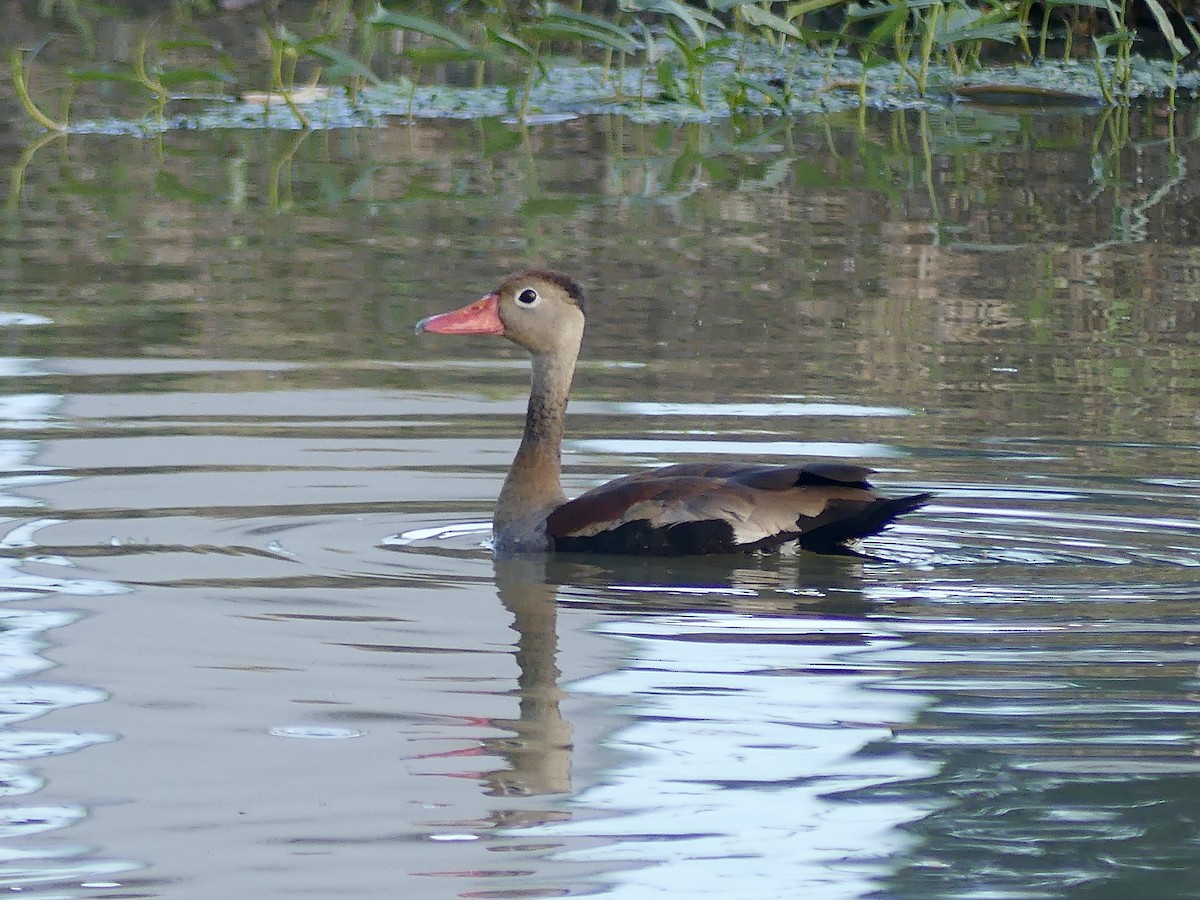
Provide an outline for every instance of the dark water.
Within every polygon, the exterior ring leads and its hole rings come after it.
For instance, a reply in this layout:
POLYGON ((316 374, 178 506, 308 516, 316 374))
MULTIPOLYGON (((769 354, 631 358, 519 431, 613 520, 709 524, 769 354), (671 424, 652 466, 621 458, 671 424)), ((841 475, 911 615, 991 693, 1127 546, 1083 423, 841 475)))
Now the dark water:
POLYGON ((493 120, 326 133, 172 133, 157 141, 77 135, 30 149, 23 124, 0 135, 13 189, 0 228, 4 608, 0 609, 0 884, 27 897, 787 897, 1194 897, 1200 873, 1200 539, 1197 423, 1200 419, 1200 181, 1191 114, 1181 114, 1172 143, 1158 110, 1136 110, 1130 121, 958 108, 946 112, 790 123, 748 121, 677 130, 595 118, 521 131, 493 120), (516 441, 528 375, 519 352, 495 340, 413 337, 417 318, 470 301, 528 263, 571 270, 593 295, 565 456, 569 492, 639 466, 734 454, 770 460, 834 456, 874 465, 886 491, 936 490, 936 502, 869 544, 867 561, 800 556, 667 562, 561 559, 516 565, 492 562, 485 524, 516 441))

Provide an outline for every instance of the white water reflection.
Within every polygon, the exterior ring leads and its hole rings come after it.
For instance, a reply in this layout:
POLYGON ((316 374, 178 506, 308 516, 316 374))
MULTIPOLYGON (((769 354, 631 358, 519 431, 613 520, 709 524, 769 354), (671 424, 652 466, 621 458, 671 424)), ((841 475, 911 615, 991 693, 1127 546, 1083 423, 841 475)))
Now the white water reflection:
POLYGON ((78 805, 64 805, 64 806, 18 807, 0 810, 0 838, 31 835, 64 827, 81 819, 87 814, 85 809, 78 805))
POLYGON ((35 377, 48 374, 49 370, 46 368, 43 360, 30 357, 0 357, 0 377, 9 378, 35 377))
POLYGON ((637 402, 616 404, 616 410, 647 416, 725 416, 741 418, 782 417, 893 417, 914 415, 911 410, 900 407, 872 406, 835 402, 796 402, 696 403, 637 402))
POLYGON ((59 519, 34 519, 23 522, 14 523, 0 538, 0 549, 8 550, 20 548, 30 548, 38 546, 34 536, 40 529, 61 523, 59 519))
MULTIPOLYGON (((88 703, 100 702, 107 698, 107 694, 97 689, 77 685, 53 684, 10 683, 0 685, 0 727, 35 718, 51 711, 88 703)), ((0 733, 0 745, 4 745, 3 733, 0 733)))
POLYGON ((53 324, 53 320, 44 316, 35 314, 10 311, 0 311, 0 327, 21 326, 31 326, 48 325, 53 324))
POLYGON ((901 457, 907 454, 894 446, 871 443, 805 441, 699 440, 649 439, 586 439, 567 442, 573 451, 631 456, 638 455, 668 459, 678 455, 702 454, 713 455, 736 455, 750 458, 773 455, 864 459, 886 457, 901 457))
POLYGON ((329 726, 296 725, 294 726, 277 726, 269 729, 268 733, 274 736, 283 737, 319 740, 339 740, 363 737, 366 733, 357 729, 341 728, 329 726))
MULTIPOLYGON (((43 790, 44 782, 21 765, 114 741, 117 736, 106 732, 17 730, 14 726, 55 711, 105 701, 108 693, 98 688, 71 684, 21 682, 15 680, 53 667, 42 655, 46 632, 78 621, 78 614, 62 610, 0 609, 0 688, 0 772, 7 796, 26 796, 43 790)), ((44 518, 27 520, 11 518, 0 534, 0 581, 0 601, 14 601, 72 595, 95 596, 128 592, 128 588, 98 579, 53 577, 25 570, 30 563, 71 568, 75 565, 64 557, 37 553, 37 532, 60 521, 44 518)), ((18 891, 32 885, 127 871, 138 866, 130 861, 92 858, 91 848, 52 846, 5 846, 0 857, 0 883, 18 891)), ((40 442, 12 438, 0 441, 0 507, 17 508, 41 505, 21 493, 30 488, 69 479, 34 463, 40 442)), ((78 823, 90 813, 80 802, 51 805, 0 808, 0 839, 15 840, 56 832, 78 823)), ((59 415, 63 397, 49 393, 0 396, 0 424, 9 431, 40 430, 65 427, 59 415)), ((28 360, 4 360, 0 374, 14 376, 42 375, 40 365, 28 360)), ((0 318, 0 325, 43 324, 38 316, 0 318)))
POLYGON ((446 526, 412 529, 399 534, 386 537, 380 542, 381 546, 403 547, 428 541, 437 545, 447 541, 464 540, 475 546, 482 546, 485 540, 490 537, 492 526, 489 521, 479 523, 458 523, 446 526))
POLYGON ((899 827, 924 815, 929 807, 916 802, 848 802, 837 794, 930 775, 937 767, 903 752, 863 752, 891 741, 894 726, 911 722, 927 700, 919 693, 873 691, 873 684, 894 670, 856 657, 884 646, 903 646, 900 636, 856 622, 827 619, 791 619, 707 614, 616 622, 602 631, 629 642, 633 657, 623 669, 570 686, 573 693, 600 695, 626 705, 635 721, 605 742, 626 760, 600 785, 580 794, 574 802, 581 808, 618 814, 523 830, 522 835, 603 837, 604 844, 563 854, 570 861, 634 863, 637 867, 613 873, 608 898, 639 898, 651 895, 766 898, 814 892, 822 898, 859 897, 875 888, 889 858, 911 843, 899 827))
MULTIPOLYGON (((40 430, 55 427, 65 427, 65 423, 56 414, 63 398, 59 395, 43 394, 18 394, 12 395, 0 396, 0 420, 6 430, 36 429, 40 430)), ((23 374, 45 374, 37 370, 23 374)), ((0 371, 0 376, 6 374, 0 371)))

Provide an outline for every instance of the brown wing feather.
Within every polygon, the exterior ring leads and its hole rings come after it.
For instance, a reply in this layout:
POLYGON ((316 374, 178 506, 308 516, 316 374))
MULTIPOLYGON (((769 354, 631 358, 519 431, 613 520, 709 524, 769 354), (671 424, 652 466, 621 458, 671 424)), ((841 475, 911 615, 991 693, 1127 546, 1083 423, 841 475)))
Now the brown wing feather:
POLYGON ((715 552, 767 548, 795 539, 810 548, 834 553, 845 541, 876 533, 898 516, 922 504, 928 495, 888 500, 879 497, 866 480, 870 470, 846 464, 811 464, 800 467, 750 465, 730 462, 679 464, 626 476, 600 486, 559 507, 547 518, 547 531, 561 549, 601 549, 606 552, 667 553, 715 552))
POLYGON ((807 484, 841 484, 870 490, 868 479, 874 469, 842 463, 811 463, 800 466, 765 465, 726 461, 709 461, 696 463, 685 463, 650 469, 620 477, 593 490, 603 490, 613 485, 680 477, 712 478, 732 481, 767 490, 780 490, 807 484))
POLYGON ((667 477, 652 480, 635 476, 612 481, 591 490, 557 508, 547 518, 548 533, 554 537, 580 536, 615 527, 634 518, 661 519, 663 511, 682 507, 696 497, 720 489, 723 483, 717 479, 690 477, 667 477))

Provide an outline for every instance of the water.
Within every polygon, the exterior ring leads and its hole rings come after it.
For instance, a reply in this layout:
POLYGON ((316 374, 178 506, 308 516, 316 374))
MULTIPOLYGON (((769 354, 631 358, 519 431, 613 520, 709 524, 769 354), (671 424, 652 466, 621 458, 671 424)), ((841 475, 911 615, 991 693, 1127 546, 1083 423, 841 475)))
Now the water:
MULTIPOLYGON (((1194 897, 1197 866, 1200 587, 1197 196, 1194 140, 1165 141, 1157 111, 1136 112, 1127 143, 1107 119, 952 108, 943 114, 774 122, 677 129, 593 117, 521 131, 498 122, 433 122, 327 134, 177 133, 158 141, 78 135, 32 152, 2 224, 0 295, 3 536, 0 540, 0 884, 27 897, 613 897, 1194 897), (790 554, 750 559, 494 561, 485 545, 489 512, 517 440, 528 375, 520 352, 498 340, 414 337, 415 320, 474 299, 529 262, 570 269, 591 292, 589 328, 564 450, 569 493, 640 466, 735 454, 769 461, 834 455, 874 466, 885 492, 937 491, 937 501, 868 544, 866 561, 790 554)), ((7 131, 0 152, 14 166, 26 145, 7 131)))

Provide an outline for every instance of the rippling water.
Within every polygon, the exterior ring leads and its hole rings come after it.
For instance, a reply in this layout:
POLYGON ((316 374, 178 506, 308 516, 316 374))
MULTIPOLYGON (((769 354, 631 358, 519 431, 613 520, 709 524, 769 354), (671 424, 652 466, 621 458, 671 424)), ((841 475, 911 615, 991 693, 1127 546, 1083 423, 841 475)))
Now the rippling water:
POLYGON ((591 119, 520 134, 497 123, 429 124, 351 135, 177 135, 163 148, 128 139, 80 138, 35 155, 8 215, 1 263, 0 562, 0 885, 37 897, 550 897, 1192 897, 1197 877, 1200 572, 1195 181, 1186 143, 1171 153, 1147 123, 1133 146, 1107 148, 1104 122, 958 112, 944 120, 877 118, 864 133, 842 123, 680 132, 591 119), (501 563, 487 549, 490 508, 516 444, 527 376, 520 354, 495 342, 412 337, 417 318, 475 299, 507 269, 533 262, 574 269, 594 295, 565 454, 570 493, 640 466, 735 454, 773 460, 838 456, 873 465, 886 492, 934 490, 938 499, 845 560, 799 554, 692 560, 555 559, 501 563))

